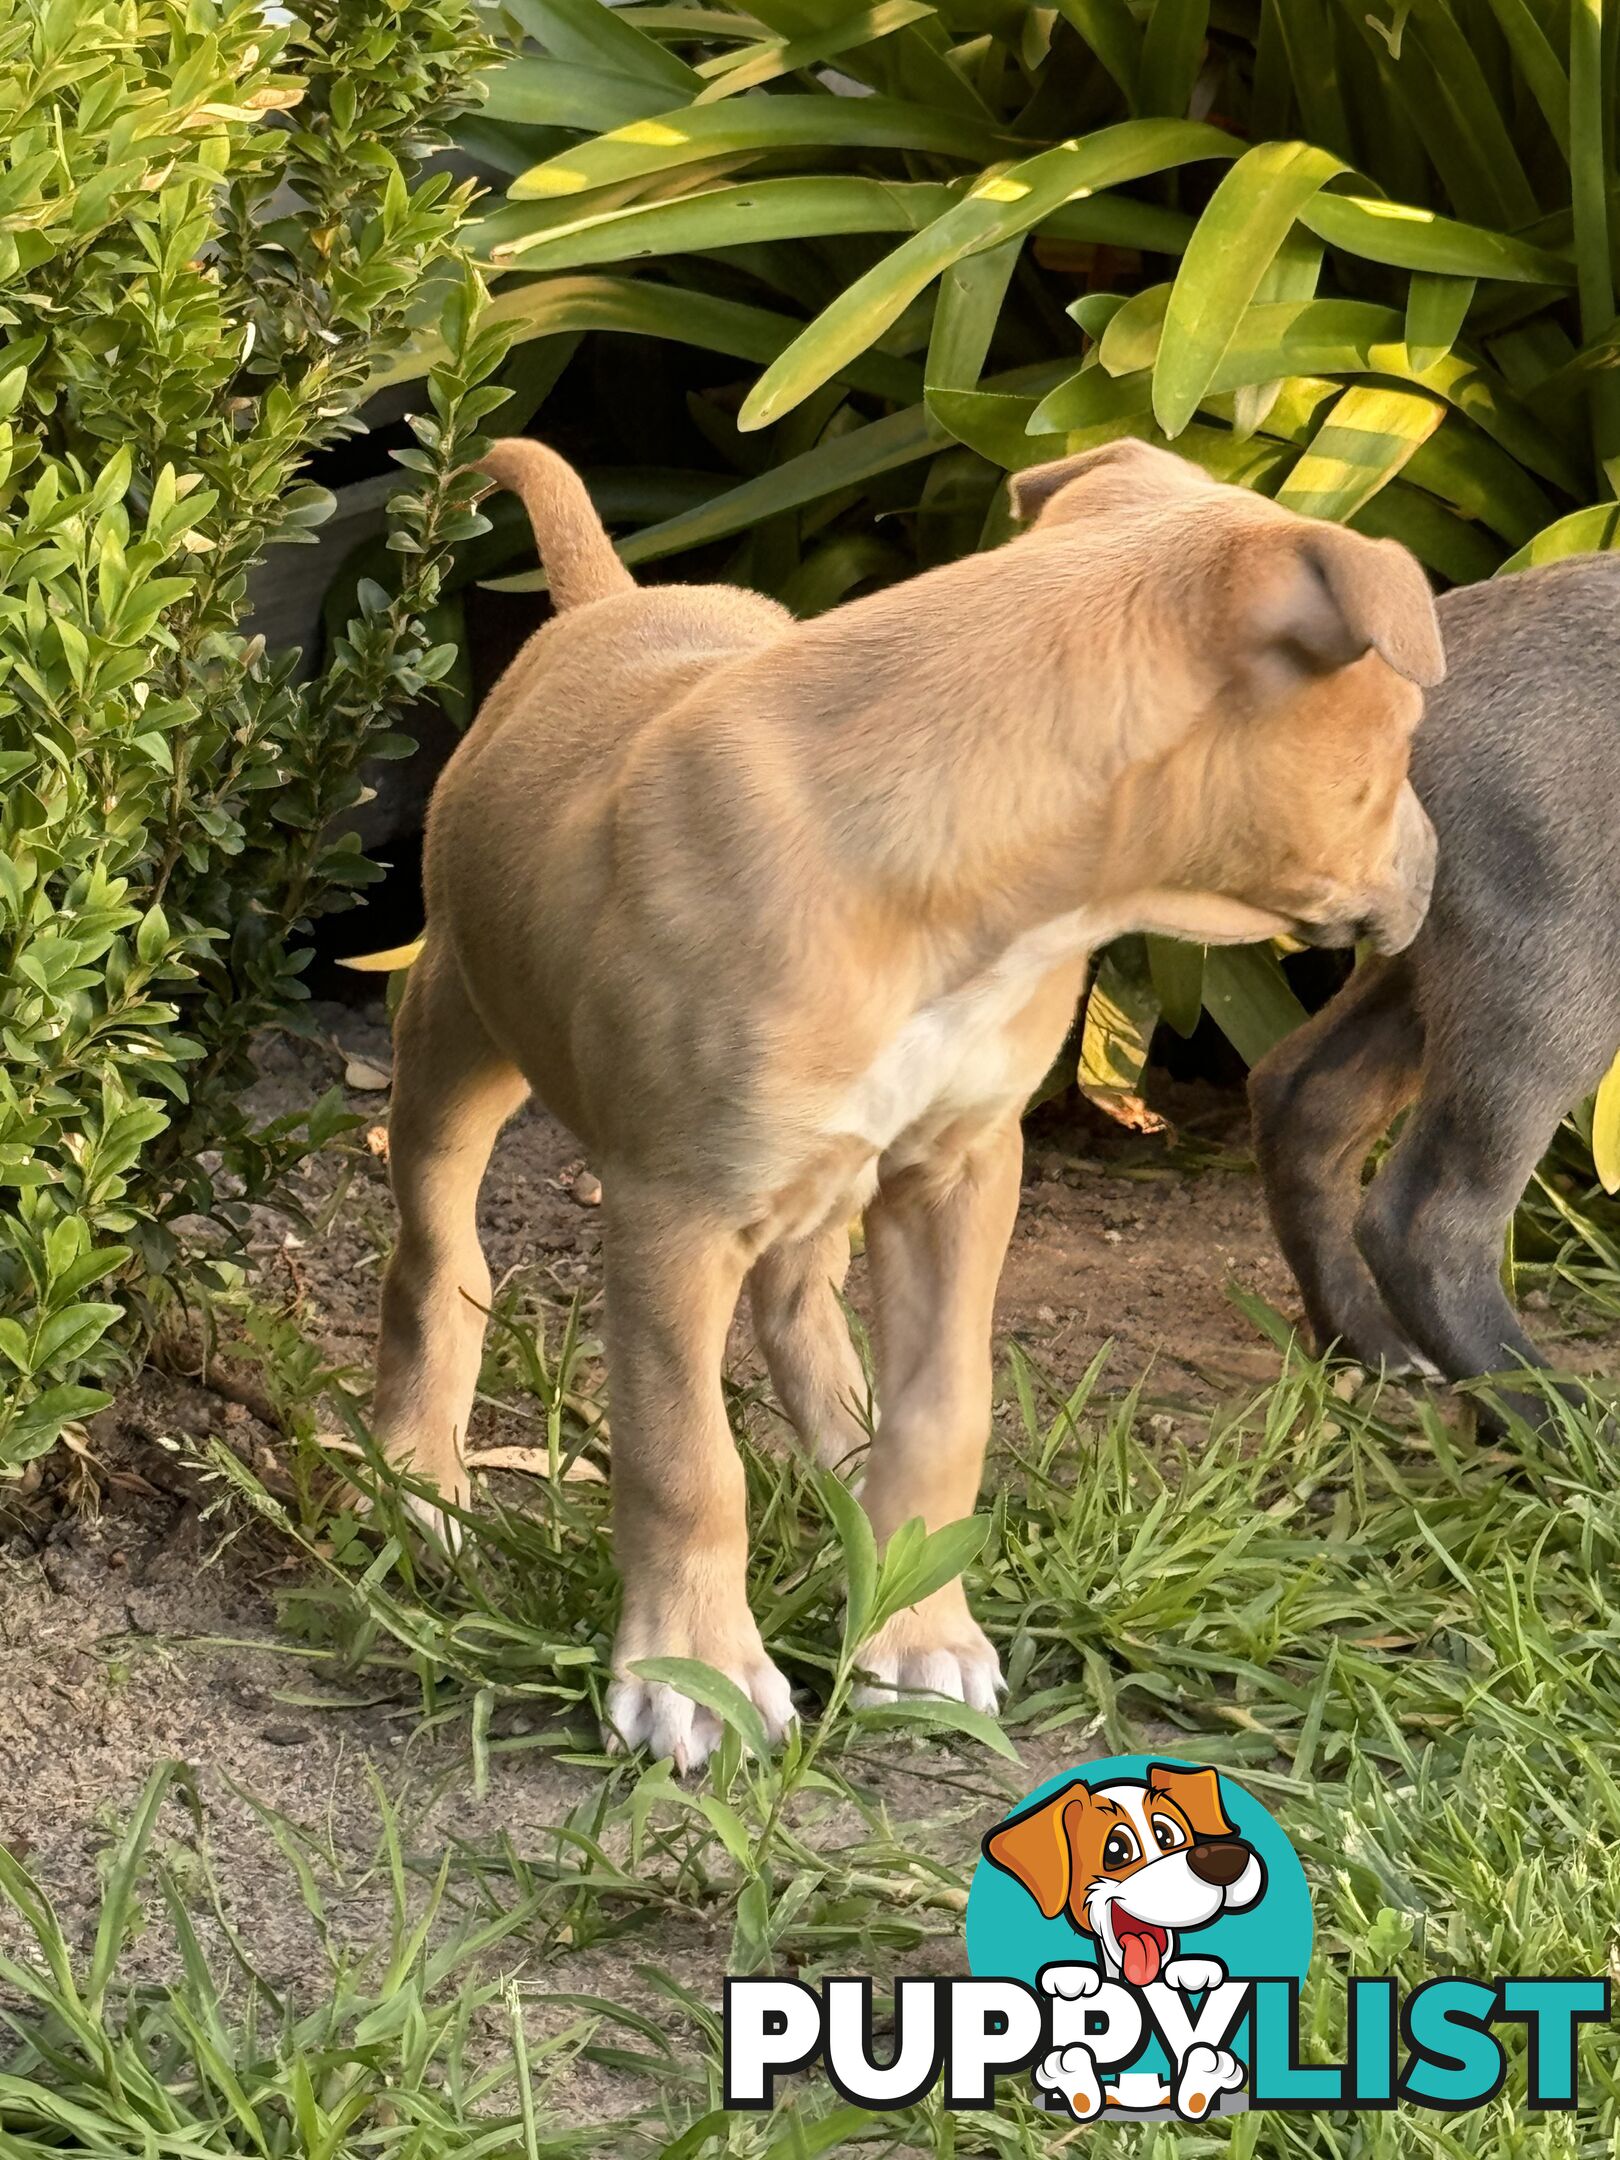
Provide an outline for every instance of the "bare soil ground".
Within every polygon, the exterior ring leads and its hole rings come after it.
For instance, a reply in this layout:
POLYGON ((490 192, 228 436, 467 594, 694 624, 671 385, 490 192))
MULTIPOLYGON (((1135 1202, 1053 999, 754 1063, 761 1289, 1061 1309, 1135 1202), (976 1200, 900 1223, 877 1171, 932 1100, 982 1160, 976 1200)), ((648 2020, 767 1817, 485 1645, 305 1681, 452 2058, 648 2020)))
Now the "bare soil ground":
MULTIPOLYGON (((176 1756, 196 1767, 213 1851, 237 1922, 272 1976, 296 1983, 313 1950, 246 1793, 319 1830, 354 1887, 348 1919, 361 1940, 376 1904, 367 1876, 378 1828, 366 1768, 403 1802, 412 1848, 435 1856, 452 1835, 478 1845, 506 1833, 521 1852, 583 1796, 590 1777, 541 1747, 504 1757, 485 1797, 473 1794, 461 1743, 416 1734, 411 1712, 333 1698, 276 1633, 275 1593, 294 1579, 286 1556, 249 1534, 223 1546, 207 1487, 162 1442, 224 1434, 252 1460, 279 1444, 246 1387, 224 1394, 200 1378, 148 1370, 94 1423, 91 1460, 59 1457, 35 1490, 0 1516, 0 1836, 24 1853, 74 1927, 93 1926, 95 1856, 155 1761, 176 1756)), ((1267 1228, 1238 1098, 1165 1085, 1158 1095, 1180 1138, 1134 1136, 1073 1102, 1034 1121, 1021 1219, 1001 1288, 997 1326, 1062 1382, 1074 1382, 1105 1343, 1119 1388, 1148 1373, 1148 1392, 1175 1413, 1250 1393, 1276 1375, 1277 1357, 1228 1298, 1234 1281, 1288 1312, 1293 1290, 1267 1228)), ((393 1231, 383 1160, 359 1146, 314 1160, 300 1196, 323 1230, 313 1237, 266 1216, 257 1250, 258 1296, 292 1314, 328 1364, 365 1369, 371 1356, 378 1273, 393 1231)), ((504 1135, 483 1195, 482 1223, 494 1273, 529 1267, 558 1306, 599 1291, 599 1215, 579 1197, 583 1162, 555 1122, 531 1108, 504 1135)), ((383 1021, 336 1006, 318 1010, 325 1045, 270 1043, 260 1092, 267 1112, 305 1104, 364 1061, 387 1067, 383 1021)), ((387 1117, 383 1091, 349 1089, 350 1104, 376 1126, 387 1117)), ((1065 1754, 1061 1736, 1029 1751, 1027 1785, 1065 1754)), ((570 1964, 569 1986, 591 1987, 591 1954, 570 1964)), ((733 1356, 746 1369, 752 1350, 740 1323, 733 1356)), ((864 1291, 858 1262, 850 1288, 858 1307, 864 1291)), ((1580 1363, 1612 1362, 1583 1344, 1580 1363)))

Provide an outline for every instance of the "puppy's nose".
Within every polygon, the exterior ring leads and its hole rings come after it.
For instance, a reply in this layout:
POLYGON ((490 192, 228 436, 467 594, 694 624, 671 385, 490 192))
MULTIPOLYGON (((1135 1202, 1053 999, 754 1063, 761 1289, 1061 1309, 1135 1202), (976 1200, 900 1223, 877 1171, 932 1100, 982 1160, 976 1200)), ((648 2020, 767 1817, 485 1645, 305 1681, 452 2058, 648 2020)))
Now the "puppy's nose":
POLYGON ((1226 1887, 1239 1879, 1248 1863, 1251 1851, 1242 1841, 1224 1841, 1196 1844, 1189 1850, 1188 1863, 1193 1873, 1201 1880, 1212 1885, 1226 1887))

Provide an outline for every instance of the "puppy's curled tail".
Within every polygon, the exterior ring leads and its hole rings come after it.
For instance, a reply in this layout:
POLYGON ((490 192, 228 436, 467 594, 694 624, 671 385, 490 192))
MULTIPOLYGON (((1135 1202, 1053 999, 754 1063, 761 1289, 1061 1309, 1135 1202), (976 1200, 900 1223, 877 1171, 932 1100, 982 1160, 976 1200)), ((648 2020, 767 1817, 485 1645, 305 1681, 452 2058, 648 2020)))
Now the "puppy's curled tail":
POLYGON ((560 612, 634 588, 634 581, 619 558, 578 474, 557 453, 531 438, 515 437, 498 440, 474 468, 519 496, 527 510, 555 609, 560 612))

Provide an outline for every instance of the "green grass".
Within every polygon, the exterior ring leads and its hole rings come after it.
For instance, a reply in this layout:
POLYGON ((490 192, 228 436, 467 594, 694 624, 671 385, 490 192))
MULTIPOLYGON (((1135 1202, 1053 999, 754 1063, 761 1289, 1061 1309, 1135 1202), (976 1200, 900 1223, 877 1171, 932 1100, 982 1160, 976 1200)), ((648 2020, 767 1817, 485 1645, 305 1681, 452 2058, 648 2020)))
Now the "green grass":
MULTIPOLYGON (((1232 1768, 1281 1817, 1311 1874, 1319 1929, 1310 2047, 1334 2045, 1349 1972, 1609 1972, 1620 1958, 1620 1503, 1598 1414, 1564 1413, 1561 1446, 1522 1431, 1493 1445, 1403 1397, 1345 1396, 1342 1377, 1290 1351, 1276 1385, 1214 1416, 1116 1389, 1102 1360, 1070 1388, 1012 1353, 982 1549, 968 1571, 1013 1683, 1005 1730, 1041 1768, 1008 1763, 961 1712, 930 1704, 887 1715, 849 1707, 859 1619, 843 1610, 845 1565, 867 1566, 859 1510, 772 1445, 774 1414, 748 1389, 732 1395, 751 1491, 756 1604, 768 1642, 813 1706, 784 1756, 751 1759, 739 1714, 705 1782, 680 1787, 665 1766, 602 1757, 594 1730, 613 1612, 603 1486, 563 1474, 600 1442, 597 1362, 577 1323, 536 1336, 537 1309, 515 1290, 494 1341, 485 1387, 529 1416, 552 1474, 480 1509, 465 1552, 434 1564, 404 1536, 394 1495, 375 1477, 371 1515, 335 1513, 313 1448, 291 1499, 273 1497, 220 1452, 221 1499, 306 1547, 311 1566, 284 1606, 288 1651, 352 1692, 386 1694, 466 1747, 469 1781, 488 1786, 526 1749, 577 1764, 579 1801, 536 1849, 506 1841, 411 1854, 379 1793, 387 1942, 355 1961, 321 1904, 332 1856, 274 1821, 289 1885, 329 1947, 327 2001, 283 2002, 209 1898, 206 1848, 183 1879, 152 1841, 153 1794, 108 1871, 101 1935, 83 1957, 62 1941, 18 1866, 0 1880, 40 1951, 0 1969, 11 2040, 0 2040, 0 2156, 88 2150, 117 2154, 612 2154, 783 2160, 825 2152, 1021 2155, 1124 2147, 1150 2155, 1613 2155, 1620 2132, 1620 2081, 1600 2033, 1584 2042, 1586 2105, 1576 2118, 1527 2116, 1507 2097, 1475 2116, 1257 2117, 1201 2132, 1058 2131, 1011 2090, 995 2117, 951 2116, 934 2104, 869 2121, 817 2080, 795 2081, 770 2117, 720 2113, 717 2006, 721 1971, 950 1969, 977 1837, 1030 1782, 1066 1759, 1160 1744, 1232 1768), (118 1951, 138 1912, 174 1949, 169 1986, 121 1979, 118 1951), (624 2116, 610 2131, 582 2121, 567 2082, 576 2060, 609 2074, 624 2116)), ((948 1536, 885 1565, 870 1593, 880 1607, 966 1550, 948 1536)))

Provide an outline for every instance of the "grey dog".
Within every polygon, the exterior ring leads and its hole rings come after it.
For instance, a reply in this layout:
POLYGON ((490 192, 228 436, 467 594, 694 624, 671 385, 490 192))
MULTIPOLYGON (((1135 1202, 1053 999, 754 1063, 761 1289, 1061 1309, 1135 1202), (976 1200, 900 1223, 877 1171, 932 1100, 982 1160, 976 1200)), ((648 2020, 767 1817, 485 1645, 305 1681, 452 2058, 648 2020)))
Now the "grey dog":
MULTIPOLYGON (((1586 556, 1450 593, 1438 608, 1449 668, 1416 735, 1410 776, 1439 836, 1438 866, 1428 920, 1406 952, 1362 965, 1328 1006, 1261 1061, 1249 1081, 1254 1132, 1268 1208, 1316 1338, 1368 1366, 1451 1381, 1548 1363, 1519 1324, 1499 1277, 1506 1226, 1561 1118, 1597 1082, 1620 1040, 1620 943, 1616 918, 1620 831, 1620 559, 1586 556), (1362 1186, 1368 1152, 1406 1105, 1414 1105, 1403 1132, 1370 1184, 1362 1186)), ((1535 1421, 1548 1415, 1544 1399, 1504 1392, 1502 1402, 1535 1421)))

